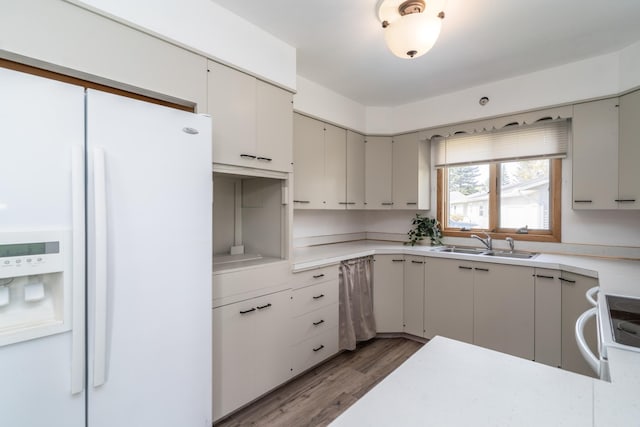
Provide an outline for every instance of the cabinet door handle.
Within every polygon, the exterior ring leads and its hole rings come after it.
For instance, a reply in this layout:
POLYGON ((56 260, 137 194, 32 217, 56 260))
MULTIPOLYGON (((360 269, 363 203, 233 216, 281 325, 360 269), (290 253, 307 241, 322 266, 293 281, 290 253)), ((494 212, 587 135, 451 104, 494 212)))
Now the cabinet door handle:
POLYGON ((540 275, 536 274, 535 277, 537 278, 550 279, 554 279, 554 276, 542 275, 540 275))
POLYGON ((240 310, 240 314, 245 314, 256 311, 256 308, 250 308, 252 309, 241 311, 240 310))
POLYGON ((357 203, 355 202, 346 202, 347 205, 354 205, 357 203))
POLYGON ((572 284, 577 282, 574 280, 567 279, 562 277, 558 277, 560 278, 558 279, 564 282, 572 284))
POLYGON ((316 279, 321 278, 325 276, 325 274, 320 274, 318 275, 313 275, 313 278, 316 279))
POLYGON ((319 347, 315 348, 313 348, 313 351, 316 352, 322 350, 324 347, 324 345, 320 345, 319 347))
POLYGON ((417 202, 406 202, 406 205, 417 205, 417 202))
POLYGON ((273 305, 270 303, 267 304, 262 306, 257 306, 257 309, 260 310, 271 307, 273 305))
POLYGON ((624 203, 630 202, 632 203, 636 201, 636 199, 615 199, 615 202, 619 202, 624 203))
POLYGON ((242 158, 251 159, 256 159, 256 156, 255 155, 245 154, 240 154, 241 159, 242 158))
POLYGON ((307 200, 293 200, 294 203, 297 203, 308 204, 311 202, 307 200))
POLYGON ((592 203, 592 200, 574 200, 574 203, 592 203))
POLYGON ((458 266, 459 269, 470 270, 472 270, 472 267, 464 266, 458 266))
POLYGON ((258 155, 257 160, 261 161, 265 161, 270 162, 274 159, 270 158, 261 156, 259 156, 258 155))
POLYGON ((392 262, 403 262, 406 260, 402 259, 392 259, 392 262))
POLYGON ((314 326, 317 326, 325 322, 322 319, 317 322, 312 322, 314 326))
POLYGON ((476 272, 477 271, 482 271, 487 272, 490 270, 487 268, 481 268, 475 267, 476 272))
POLYGON ((322 298, 326 295, 323 294, 321 294, 317 296, 316 296, 311 297, 315 300, 322 298))
POLYGON ((424 261, 418 261, 412 260, 411 262, 415 264, 424 264, 424 261))
POLYGON ((393 202, 382 202, 381 205, 384 206, 389 206, 393 205, 393 202))

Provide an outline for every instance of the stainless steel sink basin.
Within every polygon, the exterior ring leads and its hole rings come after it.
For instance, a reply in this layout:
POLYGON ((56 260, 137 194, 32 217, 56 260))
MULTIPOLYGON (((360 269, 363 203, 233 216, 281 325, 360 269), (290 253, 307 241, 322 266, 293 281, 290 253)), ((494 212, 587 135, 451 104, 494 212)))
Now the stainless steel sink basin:
POLYGON ((474 248, 467 248, 449 247, 445 247, 447 248, 439 249, 439 252, 453 253, 470 254, 477 255, 481 255, 487 252, 487 250, 486 249, 474 248))
POLYGON ((522 259, 530 259, 538 255, 537 253, 524 252, 516 251, 489 251, 491 252, 486 252, 481 255, 491 256, 511 258, 522 259))

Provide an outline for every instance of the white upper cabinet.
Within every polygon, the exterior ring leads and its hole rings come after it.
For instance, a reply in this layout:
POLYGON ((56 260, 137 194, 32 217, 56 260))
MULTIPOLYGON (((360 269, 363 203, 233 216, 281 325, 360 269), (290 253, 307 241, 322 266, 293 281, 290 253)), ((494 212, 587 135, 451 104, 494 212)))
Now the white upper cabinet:
POLYGON ((392 189, 393 209, 417 209, 426 210, 430 208, 430 191, 429 142, 419 140, 418 132, 393 137, 392 154, 393 161, 392 168, 392 189))
POLYGON ((365 139, 364 135, 347 130, 347 150, 346 185, 347 209, 364 209, 365 205, 365 139))
POLYGON ((365 195, 366 209, 391 209, 393 205, 392 190, 392 159, 393 145, 391 137, 367 137, 365 148, 365 195))
POLYGON ((345 209, 347 201, 346 189, 347 167, 346 161, 347 147, 347 143, 346 130, 329 124, 324 124, 324 144, 325 148, 324 167, 324 207, 327 209, 345 209))
POLYGON ((619 133, 619 145, 618 152, 619 156, 618 185, 618 207, 622 209, 640 209, 640 91, 636 91, 620 97, 620 103, 619 122, 620 126, 619 133))
POLYGON ((287 172, 291 171, 292 153, 292 122, 293 118, 292 103, 292 95, 286 91, 258 80, 253 77, 212 61, 208 61, 208 110, 213 122, 213 161, 216 163, 287 172))
POLYGON ((640 209, 640 171, 637 166, 640 161, 640 144, 638 140, 640 129, 640 90, 617 98, 612 98, 574 105, 573 124, 573 148, 572 152, 573 176, 573 209, 640 209))
POLYGON ((299 209, 320 209, 324 207, 323 201, 324 185, 324 159, 325 155, 324 136, 324 123, 299 114, 295 114, 294 121, 294 201, 294 208, 299 209))

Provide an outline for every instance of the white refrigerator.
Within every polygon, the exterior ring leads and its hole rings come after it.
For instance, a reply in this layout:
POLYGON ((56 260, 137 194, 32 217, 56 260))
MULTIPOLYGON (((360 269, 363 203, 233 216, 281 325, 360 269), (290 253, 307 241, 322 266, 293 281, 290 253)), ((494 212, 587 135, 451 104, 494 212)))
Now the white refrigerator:
POLYGON ((16 427, 211 426, 211 258, 212 236, 211 123, 208 117, 0 68, 0 425, 16 427))

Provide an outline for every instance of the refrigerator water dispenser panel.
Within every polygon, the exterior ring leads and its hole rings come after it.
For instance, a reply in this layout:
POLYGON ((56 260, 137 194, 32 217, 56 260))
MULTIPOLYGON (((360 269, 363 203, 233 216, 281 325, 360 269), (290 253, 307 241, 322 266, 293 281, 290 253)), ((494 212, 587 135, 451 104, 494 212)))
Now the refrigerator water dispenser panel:
POLYGON ((72 232, 63 230, 43 230, 45 231, 7 232, 0 232, 0 346, 42 337, 70 330, 71 326, 71 271, 72 263, 70 245, 72 232))

